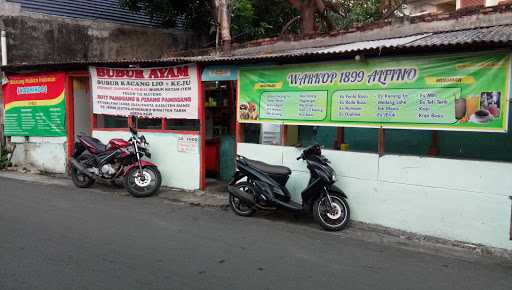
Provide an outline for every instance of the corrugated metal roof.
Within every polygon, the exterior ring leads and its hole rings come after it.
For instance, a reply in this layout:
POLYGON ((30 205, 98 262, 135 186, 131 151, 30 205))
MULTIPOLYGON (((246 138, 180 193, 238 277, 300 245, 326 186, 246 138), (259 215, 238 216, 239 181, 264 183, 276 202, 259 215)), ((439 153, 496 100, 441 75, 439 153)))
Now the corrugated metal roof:
POLYGON ((415 47, 455 45, 475 43, 484 43, 488 42, 501 43, 512 42, 512 25, 500 25, 502 26, 497 26, 478 28, 440 33, 436 33, 424 38, 422 38, 407 44, 408 47, 415 47))
POLYGON ((397 38, 385 39, 378 40, 364 41, 352 43, 343 44, 323 49, 318 50, 318 53, 335 53, 362 50, 376 48, 383 48, 396 47, 410 43, 428 36, 433 35, 430 33, 426 34, 423 34, 397 38))
POLYGON ((39 0, 35 1, 31 0, 7 0, 7 2, 15 2, 21 4, 22 10, 26 11, 59 16, 84 19, 96 19, 119 23, 152 26, 158 26, 158 20, 153 21, 150 17, 142 13, 133 12, 120 7, 119 0, 39 0))
POLYGON ((222 57, 208 56, 196 57, 197 61, 221 61, 266 60, 270 60, 278 58, 288 58, 310 56, 339 55, 349 53, 361 53, 384 50, 386 49, 395 51, 416 48, 424 49, 455 46, 474 44, 512 44, 512 24, 510 25, 504 25, 455 31, 424 34, 395 38, 347 43, 334 46, 291 50, 286 52, 272 53, 265 53, 265 49, 262 47, 262 53, 251 54, 240 56, 222 57))

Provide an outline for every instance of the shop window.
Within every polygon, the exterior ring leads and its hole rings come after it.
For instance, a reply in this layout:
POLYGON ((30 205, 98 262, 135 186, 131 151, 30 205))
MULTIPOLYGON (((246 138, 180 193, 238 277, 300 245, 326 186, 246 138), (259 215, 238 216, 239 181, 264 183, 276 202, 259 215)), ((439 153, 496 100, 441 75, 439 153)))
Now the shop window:
MULTIPOLYGON (((439 156, 448 158, 469 159, 512 162, 512 132, 504 133, 461 132, 447 131, 439 131, 438 136, 439 156)), ((509 119, 509 128, 512 125, 509 119)))
MULTIPOLYGON (((370 128, 344 128, 340 132, 339 127, 327 126, 286 125, 286 130, 283 126, 282 130, 284 130, 282 134, 286 134, 285 138, 286 142, 285 146, 308 146, 314 144, 320 144, 326 149, 343 150, 363 152, 377 152, 378 148, 378 129, 370 128), (341 145, 340 140, 343 141, 341 145)), ((241 123, 242 135, 242 139, 244 143, 262 144, 261 136, 262 130, 262 124, 257 124, 241 123)))
POLYGON ((260 140, 261 124, 260 124, 241 123, 243 124, 240 124, 242 130, 243 142, 246 143, 260 144, 260 140))
POLYGON ((166 130, 185 131, 199 131, 200 129, 200 123, 198 119, 166 119, 166 130))
MULTIPOLYGON (((404 129, 385 129, 384 148, 384 154, 420 156, 477 160, 512 162, 512 132, 504 133, 494 133, 447 131, 416 130, 404 129)), ((358 152, 378 153, 379 144, 379 128, 363 128, 316 126, 306 126, 286 125, 286 146, 306 146, 317 143, 323 145, 325 149, 344 150, 358 152)), ((262 143, 261 135, 262 129, 262 124, 255 124, 241 123, 242 133, 242 142, 258 144, 262 143)), ((512 128, 512 123, 509 119, 509 128, 512 128)))
POLYGON ((408 155, 425 156, 434 151, 430 151, 433 139, 432 131, 426 130, 413 130, 391 129, 385 129, 385 154, 399 154, 408 155))
MULTIPOLYGON (((446 158, 493 161, 512 162, 512 132, 504 133, 469 132, 451 131, 432 131, 410 130, 397 130, 385 129, 385 143, 384 154, 399 154, 419 156, 428 156, 446 158)), ((512 124, 509 118, 509 129, 512 124)))
POLYGON ((307 146, 315 144, 321 144, 324 148, 329 149, 334 149, 336 141, 336 127, 318 126, 298 126, 298 143, 304 145, 302 146, 307 146))
POLYGON ((158 130, 181 131, 200 131, 200 123, 198 119, 172 119, 150 118, 130 117, 131 121, 130 123, 128 117, 105 115, 95 115, 96 121, 96 128, 115 129, 127 129, 131 123, 132 124, 135 128, 145 130, 158 130))
POLYGON ((133 117, 133 121, 137 129, 156 130, 162 130, 162 119, 158 118, 145 118, 133 117))
POLYGON ((100 128, 128 128, 128 118, 126 117, 121 116, 105 115, 95 115, 96 117, 97 127, 100 128))
POLYGON ((362 152, 377 152, 378 148, 378 129, 370 128, 347 128, 328 126, 298 126, 299 135, 299 139, 298 143, 307 146, 314 144, 320 144, 326 149, 353 151, 362 152))
POLYGON ((376 153, 378 150, 378 129, 372 128, 352 128, 345 127, 343 130, 343 146, 349 151, 363 152, 367 152, 376 153))

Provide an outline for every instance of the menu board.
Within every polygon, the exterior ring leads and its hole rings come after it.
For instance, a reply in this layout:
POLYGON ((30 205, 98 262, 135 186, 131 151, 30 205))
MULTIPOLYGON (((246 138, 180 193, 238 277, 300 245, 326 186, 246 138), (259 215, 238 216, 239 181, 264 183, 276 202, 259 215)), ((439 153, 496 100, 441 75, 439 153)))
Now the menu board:
POLYGON ((480 131, 506 132, 509 101, 510 67, 510 53, 504 50, 491 53, 473 53, 414 57, 380 58, 366 60, 265 67, 257 66, 240 68, 238 121, 244 123, 262 123, 328 125, 345 126, 480 131))
POLYGON ((367 90, 337 91, 332 95, 331 118, 335 121, 349 121, 393 123, 402 122, 402 123, 451 124, 455 118, 455 111, 454 109, 455 99, 460 98, 460 88, 436 88, 434 89, 400 89, 378 90, 367 90))
POLYGON ((65 104, 65 73, 46 73, 44 74, 31 74, 15 75, 9 76, 7 84, 3 87, 4 97, 4 136, 41 136, 45 137, 54 136, 66 136, 65 116, 66 111, 65 104))
POLYGON ((262 105, 261 114, 262 118, 275 119, 315 120, 322 120, 326 117, 327 91, 305 91, 303 92, 264 92, 261 97, 262 105))

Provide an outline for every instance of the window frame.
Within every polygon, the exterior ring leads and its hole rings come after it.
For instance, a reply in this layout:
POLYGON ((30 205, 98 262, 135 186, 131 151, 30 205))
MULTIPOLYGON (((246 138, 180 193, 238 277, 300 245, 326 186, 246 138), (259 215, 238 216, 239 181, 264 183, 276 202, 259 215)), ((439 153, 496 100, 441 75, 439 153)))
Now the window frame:
MULTIPOLYGON (((167 129, 167 123, 169 118, 153 118, 156 119, 160 119, 161 123, 161 129, 141 129, 137 128, 138 132, 157 133, 166 133, 183 134, 196 135, 200 135, 200 130, 195 131, 173 130, 167 129)), ((118 115, 98 114, 94 114, 93 112, 92 117, 93 120, 92 125, 92 131, 124 131, 128 132, 130 127, 135 125, 134 118, 135 116, 127 116, 128 120, 128 127, 124 128, 123 127, 119 128, 104 128, 98 126, 97 118, 101 115, 106 116, 116 116, 118 115)))

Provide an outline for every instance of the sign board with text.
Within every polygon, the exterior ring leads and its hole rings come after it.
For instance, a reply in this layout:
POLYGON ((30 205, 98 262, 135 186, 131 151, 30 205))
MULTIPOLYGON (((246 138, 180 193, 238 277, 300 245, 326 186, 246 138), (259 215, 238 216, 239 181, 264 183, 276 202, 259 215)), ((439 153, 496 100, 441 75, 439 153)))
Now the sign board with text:
POLYGON ((244 123, 270 123, 338 126, 453 130, 506 132, 509 106, 510 85, 510 53, 505 51, 500 52, 442 55, 414 57, 379 58, 360 61, 346 61, 295 65, 240 68, 238 121, 244 123))
POLYGON ((57 137, 66 136, 66 129, 65 118, 66 114, 65 93, 65 73, 40 73, 34 74, 12 75, 8 77, 8 82, 3 86, 4 102, 4 136, 27 136, 50 137, 57 137))
POLYGON ((198 135, 180 134, 177 139, 177 152, 186 153, 192 153, 196 154, 199 153, 199 141, 200 137, 198 135))
POLYGON ((127 116, 136 116, 146 118, 198 119, 198 77, 196 65, 190 64, 169 67, 149 68, 116 68, 90 67, 93 102, 93 113, 100 114, 127 116))

